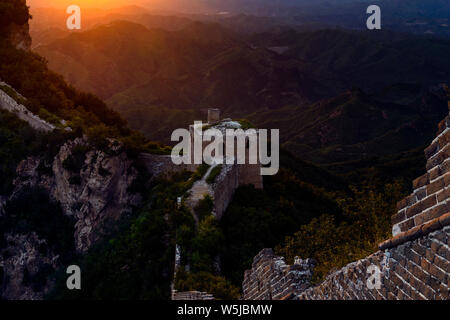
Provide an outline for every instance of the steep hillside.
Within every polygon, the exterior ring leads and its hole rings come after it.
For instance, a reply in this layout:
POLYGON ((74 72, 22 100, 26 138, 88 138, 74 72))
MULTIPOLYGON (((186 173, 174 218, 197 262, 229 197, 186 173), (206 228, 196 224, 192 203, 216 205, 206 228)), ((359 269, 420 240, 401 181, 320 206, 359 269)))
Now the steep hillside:
POLYGON ((155 29, 148 30, 139 25, 122 21, 98 28, 57 41, 47 46, 37 48, 38 52, 49 59, 51 67, 66 76, 69 81, 83 88, 91 88, 117 110, 139 106, 145 103, 148 107, 155 106, 178 108, 203 108, 213 104, 230 111, 240 110, 244 106, 248 110, 269 106, 304 101, 317 96, 321 87, 295 68, 296 61, 276 61, 276 54, 266 50, 251 48, 240 40, 235 35, 215 24, 192 23, 181 31, 171 32, 155 29), (99 85, 99 78, 107 80, 108 86, 99 85))

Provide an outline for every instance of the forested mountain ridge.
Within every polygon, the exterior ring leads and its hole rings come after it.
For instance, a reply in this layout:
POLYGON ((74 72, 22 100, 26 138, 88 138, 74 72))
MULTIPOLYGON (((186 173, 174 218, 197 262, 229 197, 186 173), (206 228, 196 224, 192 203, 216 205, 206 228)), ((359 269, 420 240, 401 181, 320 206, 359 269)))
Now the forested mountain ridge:
MULTIPOLYGON (((352 61, 344 58, 334 65, 332 48, 320 46, 314 39, 331 40, 336 36, 349 46, 353 38, 366 47, 371 43, 347 31, 337 30, 293 36, 309 44, 303 52, 294 41, 294 51, 280 49, 285 43, 250 42, 218 25, 194 23, 174 31, 148 29, 136 23, 118 21, 55 41, 53 45, 68 59, 70 73, 81 69, 87 82, 110 96, 108 103, 125 116, 134 111, 134 117, 127 117, 136 129, 138 120, 149 130, 146 135, 166 137, 173 127, 183 127, 192 119, 204 119, 203 109, 211 104, 222 108, 226 115, 247 117, 263 127, 279 127, 287 138, 281 151, 280 173, 264 179, 264 189, 258 190, 250 186, 239 187, 221 222, 213 219, 208 199, 200 209, 204 217, 197 228, 191 212, 176 202, 202 173, 182 172, 166 179, 154 179, 139 161, 139 152, 168 153, 170 149, 147 139, 128 128, 121 116, 93 94, 78 91, 57 74, 49 70, 44 58, 30 51, 18 49, 6 38, 0 38, 0 78, 15 89, 0 88, 35 114, 55 125, 56 130, 48 134, 36 132, 10 112, 0 111, 0 157, 2 181, 0 192, 0 296, 10 299, 169 299, 174 265, 175 243, 182 243, 191 271, 179 270, 175 284, 179 290, 205 290, 222 299, 238 298, 243 273, 260 248, 280 245, 286 237, 300 230, 298 241, 318 243, 316 255, 321 257, 317 281, 331 269, 363 256, 390 233, 390 216, 395 210, 395 204, 410 187, 410 178, 421 175, 423 155, 420 144, 430 142, 440 113, 447 108, 443 85, 429 88, 430 81, 441 81, 436 64, 426 62, 447 45, 434 40, 417 45, 429 48, 424 64, 431 66, 430 77, 421 82, 422 71, 412 76, 420 83, 391 84, 389 78, 384 88, 349 89, 339 74, 352 61), (65 267, 70 264, 81 265, 85 285, 81 291, 67 291, 65 267), (314 72, 310 62, 314 57, 307 47, 320 51, 316 65, 323 61, 329 65, 314 72), (339 176, 304 160, 302 156, 333 169, 339 176), (28 264, 17 263, 19 256, 27 257, 28 264), (109 83, 108 70, 117 82, 109 83), (110 93, 129 86, 124 92, 110 93), (94 56, 93 65, 86 64, 94 56)), ((391 58, 383 61, 398 62, 402 50, 376 41, 391 58)), ((361 59, 353 73, 372 65, 361 59)), ((403 63, 398 69, 407 70, 403 63)))
POLYGON ((385 31, 372 33, 342 30, 323 30, 303 32, 287 28, 277 28, 260 34, 242 35, 212 23, 190 22, 180 29, 170 31, 159 28, 146 28, 139 24, 123 21, 116 21, 54 42, 36 49, 49 59, 51 67, 64 74, 69 81, 93 90, 105 98, 108 104, 128 120, 130 126, 143 132, 150 138, 168 143, 171 132, 176 128, 185 127, 194 120, 204 117, 205 109, 210 106, 220 107, 225 116, 250 119, 258 128, 280 128, 282 142, 285 148, 307 160, 328 165, 333 164, 328 168, 353 167, 342 163, 387 156, 391 157, 426 145, 434 135, 435 125, 446 112, 446 99, 440 83, 449 83, 450 67, 444 57, 450 55, 450 41, 385 31), (105 86, 102 79, 108 79, 105 86))

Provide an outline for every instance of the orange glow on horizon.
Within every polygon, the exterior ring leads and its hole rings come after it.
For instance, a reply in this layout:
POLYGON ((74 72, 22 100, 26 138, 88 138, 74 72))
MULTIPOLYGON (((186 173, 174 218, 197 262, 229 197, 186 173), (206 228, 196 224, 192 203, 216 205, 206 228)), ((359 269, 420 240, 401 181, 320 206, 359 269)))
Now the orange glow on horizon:
POLYGON ((102 9, 115 8, 123 6, 136 5, 142 4, 144 2, 150 3, 153 1, 145 1, 123 0, 27 0, 28 5, 33 8, 45 7, 52 8, 66 8, 70 5, 77 5, 81 8, 97 8, 102 9))

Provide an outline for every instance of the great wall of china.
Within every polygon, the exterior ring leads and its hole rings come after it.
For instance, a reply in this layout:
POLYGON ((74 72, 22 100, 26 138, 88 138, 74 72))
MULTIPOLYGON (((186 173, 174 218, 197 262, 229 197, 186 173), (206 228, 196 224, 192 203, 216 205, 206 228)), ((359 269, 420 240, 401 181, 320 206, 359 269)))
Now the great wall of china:
MULTIPOLYGON (((297 259, 293 265, 287 265, 283 257, 276 256, 271 249, 263 249, 255 256, 251 269, 245 272, 242 288, 242 300, 270 300, 380 299, 384 300, 407 299, 449 299, 450 277, 450 158, 450 114, 439 123, 437 136, 425 151, 427 172, 413 181, 413 192, 397 204, 398 212, 392 216, 392 233, 393 237, 381 243, 378 251, 367 257, 349 264, 327 276, 323 282, 313 286, 310 281, 314 271, 314 261, 297 259), (373 273, 373 267, 380 271, 380 285, 374 287, 367 284, 373 273)), ((210 195, 214 203, 214 213, 217 219, 221 218, 232 198, 235 190, 241 185, 252 184, 257 188, 262 188, 262 178, 259 172, 260 165, 242 165, 233 164, 224 166, 214 182, 208 185, 205 180, 212 167, 197 184, 199 192, 190 195, 192 209, 205 193, 210 195)), ((0 89, 0 107, 15 113, 34 128, 43 131, 52 131, 55 127, 30 112, 5 92, 0 89)), ((175 165, 170 156, 146 154, 140 156, 153 176, 164 175, 183 170, 195 171, 199 165, 175 165)), ((210 300, 215 297, 207 293, 194 291, 185 292, 173 291, 172 300, 210 300)), ((217 111, 210 111, 208 125, 220 123, 219 115, 217 111)))
POLYGON ((19 94, 10 86, 4 82, 0 81, 0 108, 16 114, 18 118, 25 121, 34 129, 40 131, 49 132, 54 130, 55 126, 38 117, 38 116, 32 113, 23 105, 18 103, 9 95, 5 91, 1 89, 1 87, 8 88, 16 94, 19 98, 26 99, 19 94))
POLYGON ((434 300, 448 300, 450 284, 450 179, 450 114, 439 123, 437 136, 425 151, 427 172, 413 181, 413 193, 398 203, 398 212, 392 216, 393 237, 379 244, 379 250, 366 258, 356 261, 328 275, 324 281, 313 287, 310 282, 314 267, 312 261, 297 259, 292 266, 286 264, 283 257, 275 256, 271 249, 263 249, 253 260, 252 269, 245 271, 242 299, 247 300, 330 300, 344 299, 379 300, 429 299, 434 300), (378 270, 379 285, 372 285, 373 275, 378 270))

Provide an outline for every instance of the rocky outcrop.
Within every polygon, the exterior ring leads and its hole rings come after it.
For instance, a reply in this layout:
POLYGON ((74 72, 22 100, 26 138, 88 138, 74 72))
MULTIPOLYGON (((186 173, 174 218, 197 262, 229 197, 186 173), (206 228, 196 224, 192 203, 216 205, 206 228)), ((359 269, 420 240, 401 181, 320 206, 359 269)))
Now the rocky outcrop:
POLYGON ((59 256, 55 255, 47 246, 46 241, 41 239, 34 232, 26 235, 18 234, 9 234, 5 235, 8 247, 0 251, 0 290, 2 299, 29 300, 43 299, 45 294, 49 291, 53 284, 53 280, 47 276, 59 267, 59 256))
POLYGON ((105 223, 117 221, 123 215, 131 212, 133 207, 138 205, 141 199, 140 194, 133 194, 127 191, 137 177, 138 171, 133 167, 133 163, 121 149, 122 145, 111 143, 109 152, 89 148, 86 141, 80 137, 64 144, 60 149, 51 166, 51 174, 44 174, 39 168, 42 160, 37 158, 29 158, 21 162, 17 169, 17 177, 14 182, 15 188, 13 195, 27 186, 33 187, 37 186, 47 190, 52 199, 59 202, 64 213, 75 218, 75 229, 74 240, 77 251, 84 252, 90 248, 100 237, 105 223), (85 148, 84 160, 79 169, 69 168, 68 164, 76 148, 85 148))
MULTIPOLYGON (((138 174, 131 160, 127 156, 121 144, 112 140, 106 150, 93 149, 84 138, 77 138, 62 145, 51 163, 47 165, 44 158, 30 157, 22 161, 17 168, 17 177, 14 181, 14 190, 9 199, 20 196, 21 192, 30 188, 44 189, 49 195, 51 200, 59 203, 64 214, 73 217, 75 225, 73 239, 76 251, 80 253, 85 252, 104 235, 109 224, 132 212, 133 208, 141 203, 141 196, 129 190, 138 174)), ((16 234, 10 233, 2 235, 6 241, 6 246, 0 250, 0 297, 6 299, 43 299, 45 295, 54 286, 50 276, 58 269, 62 267, 59 256, 55 254, 44 238, 40 239, 35 232, 25 234, 16 234)), ((2 214, 3 205, 8 199, 3 197, 0 201, 0 214, 2 214)), ((6 216, 9 212, 3 212, 6 216)))

